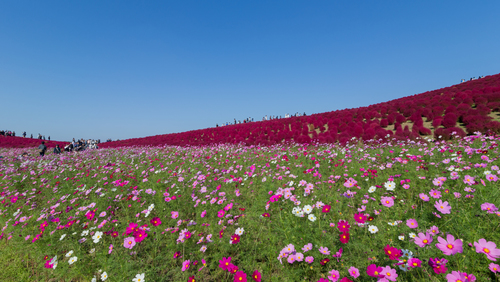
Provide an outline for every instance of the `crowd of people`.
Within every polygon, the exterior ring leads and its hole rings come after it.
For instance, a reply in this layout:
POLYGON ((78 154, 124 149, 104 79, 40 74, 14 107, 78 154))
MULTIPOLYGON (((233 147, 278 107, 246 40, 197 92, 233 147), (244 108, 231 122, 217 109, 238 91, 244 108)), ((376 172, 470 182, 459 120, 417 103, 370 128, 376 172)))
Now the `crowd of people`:
POLYGON ((91 139, 84 140, 83 138, 79 140, 76 140, 73 138, 72 142, 68 144, 64 147, 64 151, 68 152, 75 151, 82 151, 88 149, 97 149, 99 148, 98 144, 101 144, 100 139, 95 140, 91 139))
MULTIPOLYGON (((478 76, 478 78, 474 77, 472 77, 467 81, 470 81, 478 79, 484 78, 484 76, 478 76)), ((461 83, 465 82, 468 80, 464 79, 461 79, 461 83)))
MULTIPOLYGON (((15 131, 5 130, 0 130, 0 136, 10 136, 14 137, 16 136, 16 132, 15 131)), ((46 140, 51 141, 50 137, 49 135, 47 140, 45 136, 46 135, 41 135, 39 132, 38 135, 37 139, 44 140, 46 140)), ((26 138, 27 133, 24 131, 22 134, 23 137, 26 138)), ((31 138, 33 139, 33 134, 31 134, 30 137, 31 138)))
MULTIPOLYGON (((216 124, 216 127, 223 126, 234 125, 244 123, 254 122, 254 119, 250 117, 243 120, 244 121, 234 119, 234 122, 224 122, 220 124, 222 125, 216 124)), ((270 115, 268 119, 268 117, 266 114, 262 119, 262 121, 279 119, 283 118, 281 115, 279 116, 270 115)), ((284 118, 297 117, 301 116, 305 116, 306 114, 305 112, 302 114, 298 112, 296 113, 291 115, 288 113, 284 115, 284 118)))

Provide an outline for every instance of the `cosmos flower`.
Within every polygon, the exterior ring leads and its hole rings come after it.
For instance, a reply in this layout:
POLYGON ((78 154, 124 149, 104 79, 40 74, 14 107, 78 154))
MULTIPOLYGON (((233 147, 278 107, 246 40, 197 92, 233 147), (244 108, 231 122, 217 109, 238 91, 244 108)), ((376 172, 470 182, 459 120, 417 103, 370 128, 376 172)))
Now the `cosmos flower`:
POLYGON ((463 251, 462 242, 460 239, 456 239, 456 241, 454 236, 450 234, 448 234, 446 240, 440 236, 438 238, 439 243, 435 245, 440 250, 446 255, 453 255, 457 253, 462 253, 463 251))

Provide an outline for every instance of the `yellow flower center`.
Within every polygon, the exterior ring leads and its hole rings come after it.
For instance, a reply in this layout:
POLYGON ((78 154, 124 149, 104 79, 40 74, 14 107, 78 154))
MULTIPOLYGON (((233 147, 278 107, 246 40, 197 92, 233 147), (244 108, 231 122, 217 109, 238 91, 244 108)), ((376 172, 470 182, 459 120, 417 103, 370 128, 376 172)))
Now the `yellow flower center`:
POLYGON ((426 240, 425 238, 423 241, 424 244, 427 244, 428 242, 427 238, 426 240))
POLYGON ((454 248, 453 247, 453 245, 449 244, 446 246, 450 249, 454 248))
POLYGON ((482 250, 486 253, 489 253, 491 251, 487 248, 485 248, 482 250))

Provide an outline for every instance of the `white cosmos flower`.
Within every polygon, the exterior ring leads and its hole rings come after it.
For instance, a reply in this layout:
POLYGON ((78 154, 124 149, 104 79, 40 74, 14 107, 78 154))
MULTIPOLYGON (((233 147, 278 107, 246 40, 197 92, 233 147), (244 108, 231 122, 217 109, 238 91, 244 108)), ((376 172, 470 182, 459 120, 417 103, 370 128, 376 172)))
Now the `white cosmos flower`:
POLYGON ((304 213, 309 214, 312 212, 312 207, 310 205, 306 205, 305 207, 304 205, 303 211, 304 213))
POLYGON ((143 273, 141 274, 137 274, 135 278, 131 280, 134 282, 145 282, 144 276, 146 275, 143 273))
POLYGON ((75 256, 73 257, 71 257, 68 262, 70 265, 77 261, 77 257, 75 256))
POLYGON ((376 187, 375 186, 371 186, 368 190, 369 193, 372 193, 376 191, 376 187))
POLYGON ((66 257, 70 257, 73 253, 75 251, 72 250, 70 251, 66 254, 66 257))
POLYGON ((309 220, 313 222, 316 220, 316 216, 315 218, 314 214, 310 214, 308 217, 309 220))
POLYGON ((101 275, 101 280, 104 281, 108 278, 108 276, 106 272, 103 272, 101 275))
POLYGON ((385 190, 392 191, 396 188, 394 187, 396 187, 395 182, 391 181, 389 181, 385 183, 384 186, 387 189, 385 190))
POLYGON ((94 243, 98 243, 102 237, 103 233, 104 232, 98 231, 92 236, 92 238, 94 243))
POLYGON ((416 236, 416 234, 414 233, 409 233, 409 237, 414 239, 416 236))
POLYGON ((398 236, 398 238, 399 240, 404 241, 405 237, 402 235, 400 236, 398 236))
POLYGON ((60 237, 60 241, 62 241, 66 236, 66 234, 64 234, 60 237))
POLYGON ((373 234, 378 232, 379 230, 376 226, 372 225, 371 224, 368 228, 371 233, 373 234))
POLYGON ((243 235, 244 231, 244 228, 237 228, 235 232, 236 235, 241 235, 239 236, 243 235))

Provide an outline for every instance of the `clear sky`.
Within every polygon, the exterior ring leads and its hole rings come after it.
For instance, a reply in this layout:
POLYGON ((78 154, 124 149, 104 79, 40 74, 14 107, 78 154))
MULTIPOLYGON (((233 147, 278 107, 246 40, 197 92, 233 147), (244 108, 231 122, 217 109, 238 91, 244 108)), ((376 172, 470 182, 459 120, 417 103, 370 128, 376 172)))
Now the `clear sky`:
POLYGON ((365 106, 456 84, 462 79, 500 73, 500 1, 260 1, 253 0, 243 1, 25 1, 0 1, 0 128, 49 136, 54 140, 66 141, 75 138, 123 139, 186 131, 214 126, 218 123, 250 117, 260 121, 264 115, 281 115, 298 112, 315 113, 365 106))

